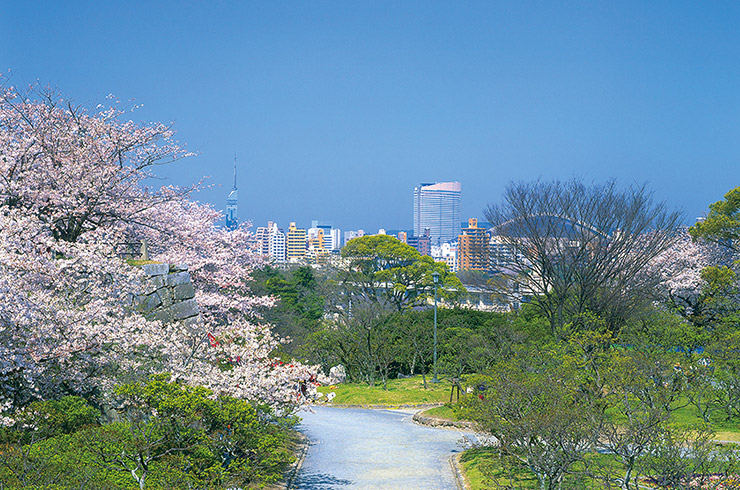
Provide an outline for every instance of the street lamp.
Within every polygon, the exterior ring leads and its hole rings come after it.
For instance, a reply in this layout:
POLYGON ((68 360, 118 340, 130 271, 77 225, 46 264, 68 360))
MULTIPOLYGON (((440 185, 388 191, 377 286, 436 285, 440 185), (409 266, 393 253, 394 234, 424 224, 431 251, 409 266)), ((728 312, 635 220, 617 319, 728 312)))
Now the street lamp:
POLYGON ((434 383, 438 383, 437 372, 437 290, 439 279, 439 273, 435 271, 432 275, 434 285, 435 289, 434 302, 434 341, 433 364, 434 374, 432 382, 434 383))

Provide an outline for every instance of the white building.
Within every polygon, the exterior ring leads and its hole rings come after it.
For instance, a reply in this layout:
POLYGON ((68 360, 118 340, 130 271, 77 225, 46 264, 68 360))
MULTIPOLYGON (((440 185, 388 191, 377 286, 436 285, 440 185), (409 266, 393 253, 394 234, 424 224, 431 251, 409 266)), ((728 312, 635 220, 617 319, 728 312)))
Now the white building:
POLYGON ((269 234, 271 229, 273 225, 273 221, 269 221, 267 227, 257 227, 255 231, 255 240, 257 244, 257 251, 263 255, 269 255, 269 234))
POLYGON ((431 255, 434 260, 440 262, 445 262, 448 266, 449 270, 454 273, 458 271, 457 254, 457 242, 447 242, 440 245, 431 245, 431 255))
POLYGON ((516 250, 511 244, 507 243, 498 236, 496 235, 492 235, 489 244, 489 254, 490 266, 492 270, 498 270, 508 268, 506 267, 513 263, 520 263, 524 260, 521 251, 516 250))
POLYGON ((271 223, 271 227, 268 234, 268 255, 277 262, 285 262, 287 253, 286 246, 286 235, 278 228, 276 223, 271 223))
POLYGON ((349 241, 354 238, 356 238, 364 236, 365 234, 364 230, 360 229, 359 230, 355 230, 347 231, 344 232, 344 246, 349 241))
MULTIPOLYGON (((329 239, 330 241, 330 250, 334 251, 336 250, 340 250, 342 245, 341 241, 342 233, 340 229, 331 228, 329 239)), ((325 241, 327 238, 325 234, 325 241)))

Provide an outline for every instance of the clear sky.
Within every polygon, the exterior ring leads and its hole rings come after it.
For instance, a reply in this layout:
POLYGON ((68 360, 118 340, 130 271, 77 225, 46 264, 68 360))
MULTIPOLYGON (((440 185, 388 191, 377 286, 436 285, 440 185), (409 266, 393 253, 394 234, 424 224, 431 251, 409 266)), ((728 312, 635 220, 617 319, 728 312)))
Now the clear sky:
POLYGON ((622 185, 647 182, 658 198, 685 212, 689 222, 740 182, 740 2, 626 1, 480 1, 294 1, 0 1, 0 67, 16 86, 38 81, 56 86, 81 104, 94 108, 109 93, 144 106, 134 117, 143 121, 173 121, 178 139, 198 155, 157 171, 169 184, 186 185, 208 175, 214 187, 198 194, 197 199, 223 209, 231 184, 233 155, 238 154, 239 216, 261 226, 270 218, 286 228, 290 220, 307 227, 314 218, 344 229, 412 228, 412 188, 420 182, 456 180, 462 182, 462 215, 480 217, 487 203, 498 202, 508 181, 580 177, 600 182, 613 176, 622 185))

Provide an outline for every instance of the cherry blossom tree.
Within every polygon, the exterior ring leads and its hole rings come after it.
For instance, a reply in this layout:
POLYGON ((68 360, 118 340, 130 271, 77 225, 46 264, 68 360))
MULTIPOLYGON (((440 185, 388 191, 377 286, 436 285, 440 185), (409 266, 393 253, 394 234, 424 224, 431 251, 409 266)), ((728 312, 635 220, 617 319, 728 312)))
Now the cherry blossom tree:
POLYGON ((222 392, 287 407, 306 401, 314 371, 304 365, 275 363, 269 356, 279 342, 253 310, 256 305, 270 305, 271 298, 253 296, 245 286, 251 271, 262 264, 250 246, 246 228, 230 232, 216 228, 220 215, 211 208, 188 200, 194 188, 148 187, 152 168, 189 155, 174 142, 172 130, 165 124, 134 124, 117 104, 91 113, 50 90, 34 86, 24 93, 7 86, 0 94, 0 411, 26 404, 32 399, 54 397, 62 393, 94 394, 109 389, 120 375, 166 371, 187 382, 206 385, 217 394, 222 392), (142 291, 144 277, 140 269, 129 265, 114 253, 117 242, 148 239, 156 261, 188 264, 202 314, 195 325, 167 324, 147 319, 137 312, 131 298, 142 291))
POLYGON ((705 284, 701 276, 701 271, 712 263, 712 256, 709 249, 695 241, 684 230, 672 245, 654 259, 651 265, 651 273, 657 276, 659 283, 658 294, 684 317, 693 315, 699 306, 697 302, 701 291, 705 284))
POLYGON ((677 239, 671 246, 653 260, 647 274, 657 279, 658 286, 655 290, 658 300, 667 304, 669 308, 696 326, 703 327, 716 322, 716 316, 721 313, 721 306, 716 297, 716 275, 724 272, 734 277, 734 273, 723 264, 729 262, 721 246, 713 243, 694 239, 687 230, 681 230, 677 239))

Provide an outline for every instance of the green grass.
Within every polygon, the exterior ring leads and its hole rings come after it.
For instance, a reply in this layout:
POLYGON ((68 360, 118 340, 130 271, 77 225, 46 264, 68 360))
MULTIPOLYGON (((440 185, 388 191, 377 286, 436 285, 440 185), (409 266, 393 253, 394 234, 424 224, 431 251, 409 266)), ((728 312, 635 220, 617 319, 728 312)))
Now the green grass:
MULTIPOLYGON (((460 457, 460 460, 466 480, 471 490, 496 489, 527 490, 539 490, 539 483, 535 475, 528 469, 523 467, 519 464, 512 464, 504 459, 500 459, 495 448, 485 447, 480 447, 465 451, 460 457)), ((563 483, 563 489, 595 490, 603 488, 602 484, 589 477, 577 476, 583 469, 579 462, 572 469, 573 474, 567 475, 563 483)), ((612 457, 597 454, 587 455, 588 460, 603 467, 617 468, 612 457)))
MULTIPOLYGON (((417 376, 410 378, 388 380, 387 390, 383 390, 382 383, 376 383, 374 388, 366 384, 344 383, 333 386, 319 386, 318 391, 325 394, 331 392, 336 393, 336 397, 328 404, 333 405, 388 405, 445 403, 449 401, 451 386, 450 382, 443 380, 436 384, 432 383, 427 378, 427 389, 424 388, 421 376, 417 376)), ((323 396, 321 400, 327 400, 323 396)))
POLYGON ((452 407, 448 404, 442 406, 436 407, 426 410, 421 414, 425 416, 441 418, 455 421, 462 420, 454 412, 452 407))
POLYGON ((128 259, 127 258, 126 263, 131 266, 139 266, 151 264, 162 263, 160 262, 151 260, 133 259, 128 259))
MULTIPOLYGON (((723 413, 715 412, 712 417, 712 426, 717 431, 714 439, 722 441, 727 441, 740 442, 740 421, 736 420, 726 421, 723 413)), ((703 421, 699 415, 696 408, 686 403, 686 399, 682 398, 676 404, 682 408, 677 408, 671 415, 670 423, 675 426, 683 428, 702 425, 703 421)))
POLYGON ((466 480, 471 490, 479 490, 491 488, 512 488, 518 490, 538 490, 538 480, 530 471, 521 468, 511 469, 506 469, 499 459, 495 449, 483 447, 467 450, 460 457, 466 480))

